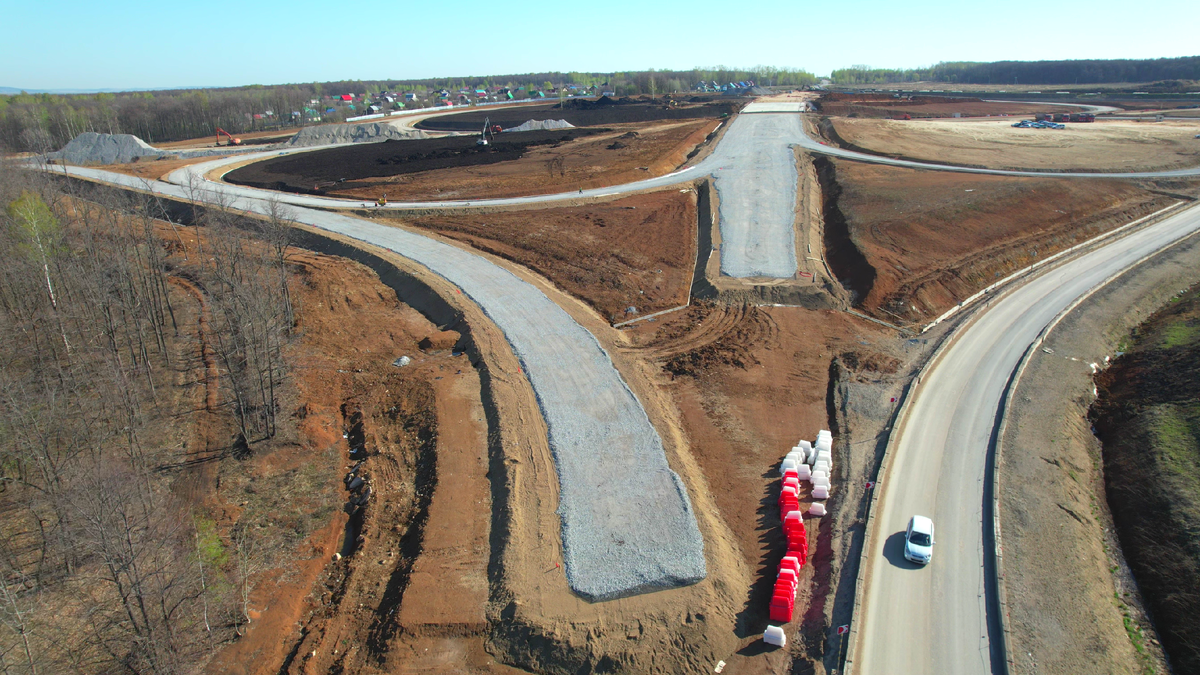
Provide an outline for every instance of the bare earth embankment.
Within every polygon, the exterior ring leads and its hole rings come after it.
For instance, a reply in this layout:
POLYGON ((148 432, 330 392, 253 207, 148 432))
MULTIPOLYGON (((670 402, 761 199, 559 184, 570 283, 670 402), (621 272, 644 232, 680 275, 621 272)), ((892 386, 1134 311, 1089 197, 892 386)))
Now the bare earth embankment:
POLYGON ((502 211, 488 214, 434 215, 406 221, 419 228, 435 232, 528 267, 572 295, 587 302, 608 321, 617 322, 687 303, 694 267, 697 218, 695 190, 669 190, 586 206, 525 211, 502 211))
POLYGON ((1096 379, 1100 394, 1090 413, 1103 447, 1105 487, 1120 543, 1175 672, 1196 672, 1200 667, 1200 576, 1200 446, 1200 295, 1195 291, 1196 275, 1191 275, 1191 290, 1176 292, 1167 305, 1146 320, 1118 347, 1126 352, 1096 379))
POLYGON ((825 227, 829 261, 840 281, 855 292, 857 305, 885 320, 924 323, 975 292, 1021 268, 1096 235, 1174 203, 1174 199, 1119 181, 996 177, 930 172, 821 158, 817 163, 826 199, 825 227))

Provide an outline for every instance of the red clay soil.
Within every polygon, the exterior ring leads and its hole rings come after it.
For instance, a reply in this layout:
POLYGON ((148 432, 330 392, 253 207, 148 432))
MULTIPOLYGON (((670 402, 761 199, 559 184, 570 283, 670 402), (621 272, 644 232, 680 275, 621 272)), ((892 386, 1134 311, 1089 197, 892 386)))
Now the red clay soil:
MULTIPOLYGON (((401 602, 407 588, 427 586, 426 581, 410 582, 422 535, 438 464, 434 450, 442 436, 461 444, 455 451, 485 453, 487 443, 479 421, 478 378, 464 357, 450 353, 456 334, 443 333, 398 299, 370 270, 342 258, 299 252, 289 257, 301 281, 293 285, 298 313, 297 333, 302 337, 288 355, 294 371, 296 443, 264 455, 222 474, 218 494, 232 506, 231 517, 242 517, 239 508, 263 499, 299 503, 310 522, 325 521, 300 545, 289 563, 263 573, 251 600, 254 619, 244 637, 219 651, 207 668, 210 673, 324 672, 335 663, 360 673, 365 659, 374 662, 397 631, 401 602), (348 467, 351 447, 364 447, 366 460, 358 472, 367 478, 374 492, 364 514, 349 519, 342 506, 349 496, 342 481, 348 467), (322 504, 307 494, 294 492, 301 476, 334 489, 322 504), (403 354, 414 358, 410 365, 398 369, 391 362, 403 354), (348 656, 341 647, 342 640, 352 640, 359 650, 348 656), (428 337, 425 353, 417 344, 428 337), (332 563, 335 552, 347 557, 332 563)), ((435 521, 447 530, 433 542, 432 551, 461 547, 453 580, 438 584, 441 595, 424 594, 423 617, 445 616, 438 603, 457 607, 486 598, 487 518, 480 524, 466 511, 435 521)), ((450 461, 457 483, 477 490, 487 483, 477 463, 450 461)), ((482 654, 481 638, 468 633, 457 650, 482 654)), ((474 491, 467 494, 473 502, 481 498, 474 491)))
POLYGON ((827 256, 838 278, 855 293, 855 305, 887 322, 925 323, 968 296, 1016 270, 1094 236, 1169 205, 1176 200, 1122 181, 995 177, 931 172, 820 158, 816 161, 826 199, 827 256))
POLYGON ((886 342, 892 334, 879 326, 840 312, 778 307, 732 307, 702 303, 628 330, 633 353, 660 365, 671 381, 667 386, 680 412, 692 453, 699 461, 709 488, 753 575, 740 616, 744 648, 728 660, 731 673, 783 672, 792 658, 807 654, 825 639, 825 593, 832 580, 832 535, 824 519, 808 518, 810 563, 803 568, 796 617, 790 625, 788 650, 766 654, 755 648, 768 621, 767 607, 778 563, 785 549, 777 507, 780 485, 778 466, 784 455, 802 438, 814 440, 818 430, 831 428, 828 404, 831 362, 837 353, 858 350, 855 366, 863 370, 895 368, 895 360, 862 344, 863 340, 886 342))
POLYGON ((616 322, 687 303, 694 268, 697 215, 695 191, 666 190, 588 206, 484 214, 421 217, 408 222, 421 229, 430 230, 523 265, 545 277, 570 294, 585 301, 609 321, 616 322), (629 307, 636 307, 636 314, 626 314, 629 307))

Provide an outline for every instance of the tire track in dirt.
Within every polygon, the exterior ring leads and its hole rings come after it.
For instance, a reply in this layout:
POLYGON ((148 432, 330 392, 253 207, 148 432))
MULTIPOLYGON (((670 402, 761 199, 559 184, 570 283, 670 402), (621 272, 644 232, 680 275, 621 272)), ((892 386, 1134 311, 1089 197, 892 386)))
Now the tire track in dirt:
POLYGON ((212 412, 217 408, 218 400, 219 370, 215 358, 206 336, 210 334, 211 316, 211 308, 204 293, 197 284, 186 278, 178 275, 173 275, 168 278, 169 282, 183 290, 194 298, 200 309, 197 329, 200 357, 204 366, 205 374, 204 380, 205 388, 205 408, 207 412, 212 412))

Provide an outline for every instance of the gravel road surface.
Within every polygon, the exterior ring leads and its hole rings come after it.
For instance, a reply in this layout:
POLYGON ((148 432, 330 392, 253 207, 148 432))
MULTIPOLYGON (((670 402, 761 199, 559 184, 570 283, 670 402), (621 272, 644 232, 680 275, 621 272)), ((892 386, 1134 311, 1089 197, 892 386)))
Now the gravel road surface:
POLYGON ((997 641, 996 601, 985 577, 985 526, 990 533, 991 496, 985 469, 990 464, 989 445, 1004 388, 1027 347, 1060 311, 1111 275, 1200 228, 1200 207, 1193 207, 1041 274, 1005 297, 995 301, 962 334, 918 385, 891 457, 887 475, 882 477, 870 549, 867 553, 862 611, 856 619, 855 653, 850 655, 855 673, 886 674, 954 673, 964 675, 998 671, 1002 660, 997 641), (937 530, 932 563, 922 569, 902 559, 903 535, 908 519, 915 513, 932 517, 937 530))
POLYGON ((720 251, 721 274, 733 277, 792 278, 797 272, 794 227, 798 175, 792 146, 804 138, 801 115, 792 114, 751 114, 738 116, 716 150, 704 164, 716 163, 712 168, 719 200, 721 246, 720 251))
MULTIPOLYGON (((404 230, 330 212, 295 207, 290 219, 394 251, 424 266, 454 284, 479 305, 505 334, 531 383, 547 425, 560 483, 560 508, 567 578, 573 591, 591 600, 605 600, 698 582, 706 575, 703 541, 684 485, 669 467, 661 440, 642 407, 595 338, 534 286, 478 255, 404 230)), ((172 197, 188 200, 186 188, 99 170, 71 167, 69 173, 107 183, 152 191, 172 197)), ((234 190, 224 191, 229 206, 265 214, 268 203, 234 190)), ((216 194, 202 190, 196 197, 208 202, 216 202, 216 194)))

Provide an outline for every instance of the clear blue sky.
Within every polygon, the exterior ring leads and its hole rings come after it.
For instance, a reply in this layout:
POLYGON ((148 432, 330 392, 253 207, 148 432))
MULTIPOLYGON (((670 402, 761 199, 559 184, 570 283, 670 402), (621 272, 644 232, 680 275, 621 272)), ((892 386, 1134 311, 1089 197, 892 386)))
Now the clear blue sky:
POLYGON ((46 89, 159 88, 181 86, 222 86, 359 79, 395 79, 553 71, 598 71, 768 65, 805 68, 820 75, 844 66, 913 67, 954 60, 1021 60, 1087 58, 1157 58, 1200 54, 1200 0, 1027 2, 859 0, 824 1, 676 2, 617 0, 590 3, 573 0, 348 2, 139 0, 0 0, 0 86, 46 89))

